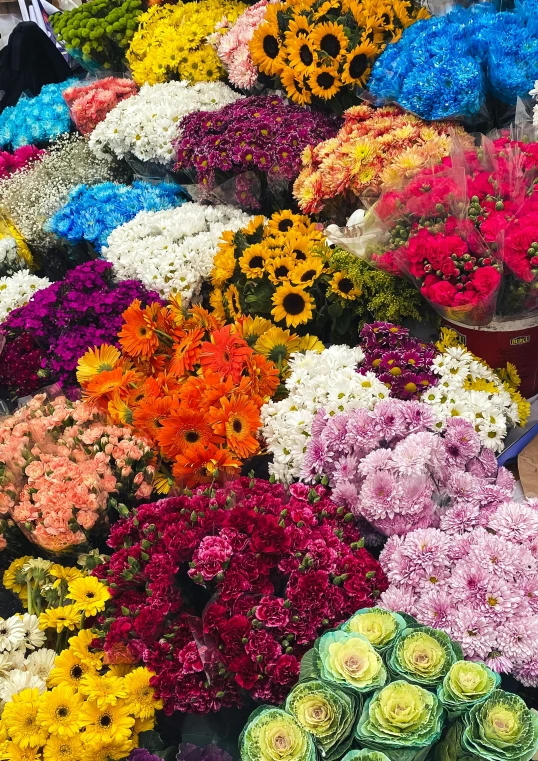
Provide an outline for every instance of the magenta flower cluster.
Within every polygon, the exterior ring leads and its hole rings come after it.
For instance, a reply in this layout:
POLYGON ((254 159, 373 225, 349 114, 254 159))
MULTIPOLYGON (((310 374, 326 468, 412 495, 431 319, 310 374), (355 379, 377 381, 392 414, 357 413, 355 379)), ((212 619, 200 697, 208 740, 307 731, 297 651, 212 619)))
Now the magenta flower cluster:
POLYGON ((7 151, 0 151, 0 178, 4 178, 21 169, 30 163, 40 158, 46 151, 39 149, 33 145, 24 145, 11 153, 7 151))
POLYGON ((365 353, 365 359, 358 372, 364 374, 369 371, 374 372, 382 382, 390 387, 392 396, 405 400, 417 398, 425 389, 437 383, 438 378, 432 371, 432 363, 438 353, 434 345, 410 336, 408 329, 385 322, 375 322, 364 326, 360 334, 362 347, 365 353))
POLYGON ((180 127, 182 136, 176 143, 177 159, 176 170, 196 170, 197 182, 213 187, 218 179, 217 173, 224 173, 228 176, 255 170, 276 178, 289 182, 297 176, 301 168, 301 154, 308 145, 315 145, 336 135, 339 127, 339 120, 333 116, 314 111, 308 111, 298 106, 285 103, 279 96, 255 96, 238 100, 214 112, 200 111, 184 116, 180 127))
POLYGON ((474 528, 463 520, 452 532, 432 528, 414 531, 404 537, 391 537, 379 558, 391 584, 381 597, 381 605, 386 608, 411 614, 424 624, 445 630, 452 638, 460 643, 467 658, 484 661, 490 668, 500 673, 510 673, 527 687, 538 687, 538 597, 537 593, 538 565, 538 500, 529 500, 523 503, 507 501, 489 515, 485 526, 474 528))
POLYGON ((467 527, 484 526, 492 512, 512 495, 513 477, 503 468, 498 468, 493 452, 482 447, 479 437, 471 423, 460 418, 449 419, 442 435, 436 429, 435 418, 430 408, 420 402, 389 399, 377 404, 373 411, 358 409, 330 417, 322 409, 316 415, 304 462, 303 477, 311 481, 320 473, 328 477, 333 501, 352 510, 356 517, 365 519, 376 529, 389 536, 403 534, 416 529, 439 526, 455 531, 462 521, 467 527))

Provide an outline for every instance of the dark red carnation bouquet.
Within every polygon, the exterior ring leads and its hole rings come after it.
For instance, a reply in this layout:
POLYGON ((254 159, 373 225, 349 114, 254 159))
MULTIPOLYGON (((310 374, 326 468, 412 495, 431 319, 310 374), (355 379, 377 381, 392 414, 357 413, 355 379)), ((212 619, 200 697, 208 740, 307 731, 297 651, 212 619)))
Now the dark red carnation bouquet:
POLYGON ((534 192, 538 161, 538 143, 525 144, 502 137, 492 142, 484 140, 480 149, 444 159, 442 164, 423 170, 403 189, 385 193, 374 208, 374 213, 388 231, 388 239, 373 247, 372 264, 392 273, 409 275, 433 307, 445 317, 465 324, 486 325, 496 313, 505 316, 522 316, 538 309, 538 195, 534 192))
POLYGON ((323 485, 312 488, 300 483, 292 485, 288 493, 282 485, 243 477, 222 488, 196 489, 191 496, 174 497, 137 508, 129 518, 114 525, 108 543, 115 551, 107 562, 93 573, 109 582, 112 599, 98 622, 105 633, 104 648, 108 662, 142 662, 155 672, 154 683, 169 715, 176 710, 202 713, 241 703, 243 690, 258 700, 280 704, 298 678, 301 657, 323 630, 337 626, 359 608, 371 606, 387 585, 379 563, 366 551, 351 514, 335 505, 323 485))

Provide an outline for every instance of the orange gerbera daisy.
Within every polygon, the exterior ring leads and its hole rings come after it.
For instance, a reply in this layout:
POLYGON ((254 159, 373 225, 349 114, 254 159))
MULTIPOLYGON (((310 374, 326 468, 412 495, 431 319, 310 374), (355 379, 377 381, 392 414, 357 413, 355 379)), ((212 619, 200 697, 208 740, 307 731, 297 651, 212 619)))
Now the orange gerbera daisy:
POLYGON ((103 402, 107 405, 109 399, 113 398, 117 394, 122 398, 126 398, 130 390, 138 381, 139 377, 135 371, 131 370, 126 370, 122 367, 118 367, 113 370, 102 372, 92 378, 86 385, 84 389, 83 394, 85 401, 92 404, 96 403, 103 402))
POLYGON ((206 309, 198 305, 194 305, 189 308, 189 317, 187 318, 182 326, 185 330, 201 327, 210 331, 218 329, 222 324, 213 313, 209 313, 206 309))
POLYGON ((213 332, 211 336, 211 342, 204 342, 200 356, 200 363, 203 368, 207 368, 225 377, 229 375, 237 383, 245 366, 246 359, 253 353, 246 342, 236 333, 232 333, 233 326, 227 325, 213 332))
POLYGON ((123 314, 124 324, 118 336, 122 347, 128 355, 138 357, 138 356, 147 357, 152 356, 159 345, 159 341, 155 329, 155 311, 148 307, 142 311, 140 300, 136 299, 123 314))
POLYGON ((275 364, 262 355, 258 354, 255 354, 247 360, 247 367, 249 376, 251 380, 251 390, 267 401, 276 391, 280 383, 280 378, 279 371, 275 364))
POLYGON ((182 385, 176 377, 166 372, 159 372, 156 376, 147 378, 144 383, 143 388, 146 397, 167 396, 172 395, 180 389, 182 385))
POLYGON ((193 370, 198 360, 199 351, 206 331, 202 328, 196 328, 192 330, 184 330, 176 332, 176 341, 173 345, 172 349, 173 353, 169 368, 170 372, 178 376, 182 376, 193 370))
POLYGON ((108 403, 108 412, 115 423, 123 425, 132 425, 133 419, 133 413, 131 408, 123 401, 117 392, 112 399, 108 403))
POLYGON ((175 479, 187 488, 192 488, 202 483, 206 483, 222 476, 235 476, 242 463, 236 459, 230 451, 211 445, 205 447, 201 444, 197 444, 176 458, 172 471, 175 479))
POLYGON ((214 431, 226 437, 226 442, 229 448, 237 455, 242 458, 246 458, 257 451, 259 444, 252 434, 260 428, 261 424, 259 409, 249 397, 243 394, 232 394, 230 399, 220 399, 220 406, 212 407, 209 412, 209 416, 214 431))
POLYGON ((155 440, 162 426, 162 420, 169 414, 173 401, 171 397, 163 397, 145 398, 134 411, 133 416, 133 424, 136 429, 145 433, 155 440))
POLYGON ((167 457, 172 458, 198 443, 206 446, 210 443, 218 443, 219 439, 215 434, 212 429, 198 410, 185 409, 175 406, 163 420, 161 428, 157 433, 157 438, 162 449, 167 457))

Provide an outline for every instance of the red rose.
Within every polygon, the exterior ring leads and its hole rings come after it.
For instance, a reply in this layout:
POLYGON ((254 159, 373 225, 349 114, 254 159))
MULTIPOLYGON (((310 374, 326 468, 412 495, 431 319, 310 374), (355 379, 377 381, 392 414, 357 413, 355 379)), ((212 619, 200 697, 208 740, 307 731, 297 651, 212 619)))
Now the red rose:
POLYGON ((288 609, 284 607, 284 602, 282 599, 273 597, 263 597, 256 609, 256 616, 259 620, 264 622, 269 627, 284 627, 288 623, 290 614, 288 609))

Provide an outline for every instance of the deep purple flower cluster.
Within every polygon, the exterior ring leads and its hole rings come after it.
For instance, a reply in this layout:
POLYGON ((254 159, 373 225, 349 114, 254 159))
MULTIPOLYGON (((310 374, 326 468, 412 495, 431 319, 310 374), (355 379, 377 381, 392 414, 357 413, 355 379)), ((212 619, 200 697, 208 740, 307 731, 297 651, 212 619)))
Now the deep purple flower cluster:
POLYGON ((255 96, 238 100, 214 112, 201 111, 188 114, 181 122, 182 137, 175 144, 177 152, 176 170, 196 169, 198 182, 211 187, 216 183, 216 171, 234 175, 253 170, 257 170, 272 177, 289 182, 297 176, 301 168, 301 154, 305 148, 335 136, 340 125, 340 120, 334 116, 315 111, 307 111, 299 106, 285 103, 279 96, 255 96))
POLYGON ((208 745, 204 747, 197 746, 189 743, 183 743, 179 745, 176 761, 232 761, 232 757, 225 751, 213 744, 208 745))
POLYGON ((425 389, 437 383, 438 377, 432 372, 432 363, 438 353, 434 345, 410 336, 408 329, 385 322, 375 322, 364 326, 360 334, 361 344, 365 354, 365 359, 358 371, 363 374, 369 371, 374 372, 382 382, 390 387, 392 396, 403 400, 418 399, 425 389))
MULTIPOLYGON (((41 363, 42 386, 59 380, 66 393, 74 393, 76 386, 75 373, 78 359, 90 348, 105 343, 117 344, 117 335, 122 325, 122 314, 136 298, 146 303, 159 300, 157 294, 149 291, 138 281, 129 280, 117 282, 114 278, 112 264, 99 260, 81 265, 69 272, 64 279, 36 293, 28 304, 13 311, 0 327, 0 332, 6 336, 7 342, 4 352, 8 351, 10 344, 22 335, 29 335, 45 353, 41 363)), ((31 391, 18 385, 15 377, 8 393, 15 397, 31 391)))

